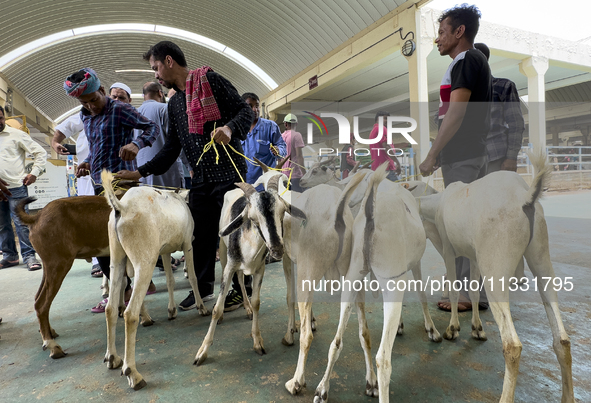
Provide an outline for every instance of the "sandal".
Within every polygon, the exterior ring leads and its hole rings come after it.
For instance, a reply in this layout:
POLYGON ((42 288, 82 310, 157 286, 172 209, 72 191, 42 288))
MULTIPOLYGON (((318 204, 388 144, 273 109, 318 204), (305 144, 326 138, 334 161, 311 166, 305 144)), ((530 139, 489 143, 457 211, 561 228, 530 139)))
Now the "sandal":
POLYGON ((30 271, 35 271, 43 268, 41 264, 36 258, 32 257, 29 259, 27 259, 25 263, 26 263, 29 272, 30 271))
POLYGON ((15 266, 19 264, 19 260, 18 259, 15 261, 10 261, 7 259, 3 259, 1 260, 0 261, 0 269, 7 268, 15 266))
MULTIPOLYGON (((96 307, 91 308, 91 312, 94 313, 104 313, 108 302, 108 298, 105 298, 105 299, 99 302, 96 307)), ((125 306, 127 307, 129 303, 129 300, 125 301, 125 306)))
MULTIPOLYGON (((464 298, 460 296, 458 303, 458 312, 464 312, 472 310, 472 303, 468 300, 467 302, 464 298)), ((444 298, 437 303, 437 307, 442 310, 447 312, 451 312, 451 304, 450 299, 444 298)), ((478 306, 479 310, 484 310, 488 309, 488 303, 480 302, 478 306)))
POLYGON ((100 267, 100 265, 96 264, 97 265, 93 265, 90 273, 91 275, 91 277, 98 278, 99 278, 103 277, 103 273, 100 267))

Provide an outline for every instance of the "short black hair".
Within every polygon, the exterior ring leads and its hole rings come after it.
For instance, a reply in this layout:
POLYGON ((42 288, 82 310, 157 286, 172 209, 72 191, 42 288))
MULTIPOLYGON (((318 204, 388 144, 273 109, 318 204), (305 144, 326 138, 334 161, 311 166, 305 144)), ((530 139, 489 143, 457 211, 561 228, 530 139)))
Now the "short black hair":
POLYGON ((86 71, 82 69, 74 73, 67 77, 67 80, 72 82, 73 83, 80 83, 85 78, 86 72, 86 71))
POLYGON ((390 116, 390 113, 387 111, 380 110, 382 111, 378 111, 375 116, 375 122, 378 122, 379 117, 382 116, 390 116))
POLYGON ((449 23, 454 31, 461 25, 465 25, 465 35, 469 42, 473 43, 476 35, 479 29, 479 21, 481 17, 481 11, 474 5, 469 5, 465 3, 463 4, 444 11, 438 20, 439 23, 443 22, 446 18, 449 18, 449 23))
POLYGON ((255 93, 247 92, 243 94, 242 93, 242 98, 245 102, 248 98, 258 101, 259 101, 259 98, 255 93))
POLYGON ((483 53, 488 61, 490 56, 490 51, 487 45, 483 43, 476 43, 475 42, 474 47, 483 53))
POLYGON ((2 115, 5 116, 5 112, 4 107, 0 106, 0 112, 2 112, 2 115))
POLYGON ((143 55, 143 60, 149 61, 152 56, 156 61, 164 62, 166 56, 171 56, 174 61, 181 67, 187 67, 187 64, 185 56, 181 49, 174 43, 170 41, 161 41, 155 45, 151 46, 149 50, 143 55))
POLYGON ((159 83, 155 82, 151 82, 143 87, 142 91, 143 95, 152 94, 157 96, 158 92, 163 92, 162 86, 159 83))

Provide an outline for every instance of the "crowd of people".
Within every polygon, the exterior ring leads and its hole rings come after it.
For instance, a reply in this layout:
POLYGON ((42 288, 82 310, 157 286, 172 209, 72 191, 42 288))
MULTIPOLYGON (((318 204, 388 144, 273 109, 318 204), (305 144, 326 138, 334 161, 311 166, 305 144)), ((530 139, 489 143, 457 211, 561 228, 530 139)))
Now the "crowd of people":
MULTIPOLYGON (((80 101, 83 109, 56 127, 51 147, 59 154, 70 154, 62 141, 76 135, 78 195, 99 195, 102 191, 100 172, 105 169, 115 172, 117 178, 141 181, 148 185, 176 188, 188 185, 185 177, 190 176, 189 206, 195 222, 193 249, 199 291, 204 301, 213 300, 218 227, 224 194, 242 180, 253 184, 262 173, 261 168, 249 163, 239 154, 258 159, 272 168, 281 160, 286 174, 291 175, 291 189, 302 192, 299 180, 305 173, 303 155, 304 141, 297 129, 298 117, 290 113, 283 119, 284 131, 273 121, 260 117, 259 95, 250 92, 240 95, 230 81, 206 66, 191 70, 181 49, 174 42, 162 41, 150 47, 143 57, 155 74, 156 82, 147 82, 142 89, 144 101, 138 110, 131 105, 131 88, 123 83, 114 83, 107 92, 96 72, 90 68, 83 68, 68 76, 63 84, 66 94, 80 101), (204 152, 212 141, 218 144, 229 145, 238 152, 224 153, 204 152), (167 103, 163 86, 169 89, 167 103)), ((524 125, 515 84, 508 79, 492 77, 488 61, 489 51, 485 44, 473 44, 479 27, 480 11, 474 6, 462 5, 446 11, 440 18, 436 42, 439 54, 453 59, 440 86, 439 130, 427 157, 418 167, 423 175, 430 175, 441 166, 445 185, 458 181, 469 183, 491 172, 517 169, 517 155, 520 150, 524 125)), ((14 214, 14 205, 27 195, 27 186, 33 183, 46 162, 46 152, 26 134, 5 124, 4 110, 0 107, 0 198, 0 237, 3 254, 0 269, 19 264, 11 221, 15 224, 24 262, 31 271, 42 268, 29 241, 27 229, 14 214), (23 169, 26 153, 34 155, 33 170, 27 175, 23 169)), ((379 120, 384 120, 388 112, 378 112, 370 138, 383 137, 371 147, 373 169, 388 161, 388 180, 398 180, 401 170, 400 161, 387 153, 375 153, 378 148, 387 149, 385 132, 379 133, 379 120)), ((236 277, 225 304, 225 310, 232 310, 242 305, 244 299, 236 277)), ((108 256, 94 260, 92 274, 98 277, 110 275, 108 256)), ((469 260, 458 257, 456 264, 459 279, 469 276, 469 260)), ((344 178, 354 166, 354 157, 341 154, 341 169, 344 178)), ((179 305, 184 311, 195 307, 195 296, 191 292, 179 305)), ((460 310, 472 309, 465 289, 460 304, 460 310)), ((93 307, 93 312, 104 312, 107 299, 93 307)), ((440 308, 450 310, 449 300, 438 303, 440 308)), ((250 294, 252 279, 246 278, 246 291, 250 294)), ((350 150, 354 145, 354 137, 342 150, 350 150)), ((481 307, 486 307, 486 295, 481 295, 481 307)), ((130 296, 131 288, 128 280, 126 299, 130 296)))

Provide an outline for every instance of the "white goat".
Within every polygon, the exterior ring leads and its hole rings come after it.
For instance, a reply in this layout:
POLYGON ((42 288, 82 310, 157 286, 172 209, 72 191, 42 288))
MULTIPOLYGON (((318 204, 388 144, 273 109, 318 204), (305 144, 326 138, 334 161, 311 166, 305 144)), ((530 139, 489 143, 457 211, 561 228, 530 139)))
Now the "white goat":
POLYGON ((111 262, 111 293, 106 309, 107 335, 107 350, 104 358, 109 369, 117 368, 123 364, 122 373, 127 376, 129 384, 136 391, 146 386, 146 382, 137 370, 135 360, 135 345, 140 312, 143 326, 154 324, 144 305, 144 299, 159 255, 162 255, 169 293, 168 318, 173 320, 177 313, 173 295, 174 287, 174 278, 172 274, 170 254, 178 250, 184 250, 189 279, 200 314, 204 316, 210 314, 204 305, 198 290, 193 264, 192 242, 194 223, 185 198, 175 192, 158 190, 147 187, 134 188, 129 191, 119 201, 115 196, 112 186, 113 175, 105 170, 101 176, 107 200, 113 209, 110 215, 108 227, 111 262), (123 314, 125 322, 125 353, 123 362, 117 354, 115 345, 118 310, 123 308, 123 294, 126 270, 129 277, 135 277, 134 287, 129 304, 123 314))
MULTIPOLYGON (((295 326, 294 295, 297 295, 298 307, 301 321, 300 332, 300 350, 296 370, 292 379, 286 382, 285 386, 291 394, 297 394, 306 385, 304 373, 306 362, 313 336, 312 309, 313 289, 304 287, 305 281, 309 284, 318 283, 323 277, 327 280, 338 280, 347 273, 351 252, 351 229, 353 222, 353 217, 348 206, 350 196, 363 178, 364 174, 356 174, 342 192, 334 186, 319 185, 302 193, 297 199, 293 195, 292 203, 304 211, 308 217, 305 223, 297 222, 287 216, 284 222, 285 253, 283 259, 284 270, 289 281, 287 301, 290 312, 287 332, 282 343, 288 345, 293 344, 293 334, 296 330, 295 326), (292 276, 292 262, 297 265, 297 292, 294 288, 296 283, 288 278, 292 276)), ((369 333, 366 328, 360 328, 360 337, 368 337, 369 333)), ((359 318, 361 327, 364 321, 359 318)))
POLYGON ((223 276, 217 301, 215 305, 209 330, 193 362, 198 366, 205 361, 212 343, 216 326, 223 314, 224 301, 230 287, 233 274, 240 270, 239 277, 245 304, 249 304, 243 282, 243 274, 253 275, 252 308, 252 335, 254 343, 254 349, 260 356, 266 353, 263 344, 258 321, 258 315, 260 304, 260 291, 265 269, 265 258, 268 252, 275 258, 281 258, 285 250, 281 230, 286 213, 302 219, 306 218, 305 214, 282 199, 277 192, 280 176, 276 175, 268 181, 268 190, 258 193, 252 185, 245 183, 237 183, 240 188, 226 193, 220 219, 220 258, 223 269, 223 276))
MULTIPOLYGON (((456 278, 455 257, 466 256, 471 260, 471 279, 478 279, 480 275, 484 276, 484 284, 490 307, 500 331, 505 359, 505 374, 500 403, 513 402, 522 346, 516 333, 510 312, 508 279, 512 277, 519 262, 524 256, 534 276, 538 279, 555 277, 549 253, 548 234, 542 206, 537 202, 543 191, 544 184, 552 169, 545 162, 545 156, 540 155, 531 158, 536 174, 530 188, 518 174, 506 171, 495 172, 469 184, 458 182, 451 184, 440 194, 419 198, 421 214, 436 225, 442 240, 444 257, 448 279, 453 282, 456 278)), ((539 283, 539 289, 553 335, 553 345, 562 373, 562 402, 574 402, 570 341, 562 322, 555 289, 551 286, 545 287, 539 283)), ((444 335, 448 339, 456 339, 460 329, 457 310, 458 292, 452 289, 449 294, 452 305, 451 322, 444 335)), ((483 340, 485 336, 477 308, 473 309, 472 326, 472 337, 483 340)), ((471 291, 470 296, 473 308, 478 306, 479 293, 471 291)))
MULTIPOLYGON (((366 359, 366 392, 368 396, 380 397, 380 402, 388 402, 391 367, 391 352, 401 315, 404 292, 391 288, 390 281, 404 281, 407 277, 406 273, 411 270, 417 281, 421 282, 420 260, 425 250, 426 238, 416 202, 411 194, 402 187, 394 184, 386 190, 378 191, 378 186, 385 179, 387 164, 383 164, 371 175, 360 209, 353 226, 352 254, 349 268, 344 285, 362 281, 367 274, 371 273, 378 282, 383 295, 384 307, 384 318, 382 338, 376 358, 378 373, 377 381, 372 365, 369 338, 360 337, 366 359)), ((324 376, 316 390, 314 403, 327 402, 330 383, 330 376, 343 346, 343 335, 351 313, 353 302, 363 300, 363 290, 360 294, 352 289, 344 287, 341 297, 341 311, 338 329, 329 351, 328 364, 324 376)), ((426 332, 432 341, 438 342, 442 340, 429 314, 425 293, 419 292, 423 308, 426 332)), ((359 316, 365 321, 364 313, 359 316)), ((359 193, 359 186, 355 192, 359 193)), ((365 304, 361 304, 362 311, 365 304)))

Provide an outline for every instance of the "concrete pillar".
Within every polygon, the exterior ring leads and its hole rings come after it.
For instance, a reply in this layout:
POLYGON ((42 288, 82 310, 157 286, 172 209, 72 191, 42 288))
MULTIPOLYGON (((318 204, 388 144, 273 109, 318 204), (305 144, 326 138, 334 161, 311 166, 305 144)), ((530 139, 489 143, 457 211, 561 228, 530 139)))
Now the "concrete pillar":
MULTIPOLYGON (((409 71, 409 80, 410 104, 411 117, 417 121, 417 128, 412 134, 413 139, 417 140, 418 145, 413 145, 413 149, 416 154, 416 160, 419 165, 426 157, 429 150, 429 113, 428 94, 427 57, 432 50, 435 36, 435 32, 430 11, 422 15, 420 10, 415 10, 415 32, 417 33, 416 48, 414 54, 407 58, 409 71)), ((418 165, 413 173, 417 174, 418 165)), ((426 181, 429 178, 422 178, 426 181)))
POLYGON ((582 134, 583 138, 583 146, 588 146, 589 144, 589 133, 590 127, 588 126, 584 126, 586 127, 581 127, 580 130, 582 134))
POLYGON ((544 76, 548 68, 548 61, 547 57, 533 56, 522 61, 519 65, 520 72, 526 76, 528 80, 528 99, 529 121, 529 142, 533 144, 534 152, 540 150, 545 150, 546 144, 546 127, 545 104, 545 85, 544 76))
POLYGON ((559 146, 560 139, 559 138, 559 127, 555 126, 551 128, 552 138, 552 145, 555 146, 559 146))

